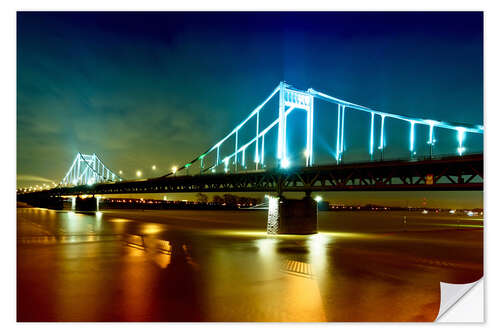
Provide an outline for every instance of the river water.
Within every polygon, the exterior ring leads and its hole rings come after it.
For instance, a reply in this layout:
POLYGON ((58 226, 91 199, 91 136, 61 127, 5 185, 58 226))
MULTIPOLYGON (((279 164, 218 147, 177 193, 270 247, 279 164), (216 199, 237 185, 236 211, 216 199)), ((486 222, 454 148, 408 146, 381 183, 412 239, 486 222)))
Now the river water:
POLYGON ((433 321, 439 310, 439 282, 469 283, 483 276, 483 241, 482 218, 431 212, 425 215, 418 212, 319 212, 319 234, 306 236, 272 236, 266 234, 266 212, 257 210, 237 211, 196 211, 180 210, 158 211, 118 210, 93 213, 80 213, 26 207, 17 209, 17 313, 19 321, 433 321))

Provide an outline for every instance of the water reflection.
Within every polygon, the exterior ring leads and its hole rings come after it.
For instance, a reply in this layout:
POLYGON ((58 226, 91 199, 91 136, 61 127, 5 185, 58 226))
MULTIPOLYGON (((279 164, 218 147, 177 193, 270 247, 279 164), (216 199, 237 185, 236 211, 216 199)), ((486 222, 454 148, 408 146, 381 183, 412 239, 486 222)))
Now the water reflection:
MULTIPOLYGON (((198 230, 180 228, 165 217, 162 224, 160 212, 83 214, 77 213, 58 213, 49 210, 19 209, 18 214, 18 299, 20 318, 26 320, 198 321, 283 321, 368 320, 432 320, 439 307, 439 280, 462 283, 482 277, 482 233, 440 232, 428 236, 424 233, 361 233, 357 230, 346 232, 329 231, 307 236, 268 235, 263 231, 233 228, 211 226, 198 230)), ((256 215, 241 215, 248 219, 256 215)))

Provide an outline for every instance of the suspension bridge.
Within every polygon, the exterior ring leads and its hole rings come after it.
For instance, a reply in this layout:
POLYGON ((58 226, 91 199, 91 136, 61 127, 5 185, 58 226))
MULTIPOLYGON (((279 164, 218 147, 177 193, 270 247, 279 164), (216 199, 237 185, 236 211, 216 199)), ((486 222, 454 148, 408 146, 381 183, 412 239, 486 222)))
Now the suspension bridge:
POLYGON ((96 155, 84 155, 79 152, 56 192, 61 193, 84 194, 99 193, 176 192, 275 191, 279 193, 290 191, 394 190, 482 190, 482 154, 466 155, 465 139, 467 134, 483 136, 483 126, 418 118, 384 112, 337 98, 311 88, 304 90, 299 90, 282 81, 264 101, 251 112, 247 117, 220 140, 194 159, 179 168, 175 168, 162 177, 138 181, 124 181, 104 165, 96 155), (336 141, 332 143, 334 150, 331 163, 315 164, 314 141, 314 99, 325 101, 335 106, 337 122, 333 126, 336 130, 336 141), (370 162, 343 163, 343 157, 346 151, 345 136, 346 112, 368 113, 369 142, 366 148, 370 162), (404 138, 398 138, 398 142, 407 140, 408 154, 406 158, 386 161, 373 159, 376 149, 382 154, 387 144, 385 135, 387 119, 393 119, 407 125, 408 135, 404 138), (292 112, 303 109, 306 113, 304 164, 292 163, 288 157, 287 132, 287 120, 292 112), (432 157, 432 149, 436 144, 436 129, 444 130, 443 136, 456 137, 456 149, 444 157, 432 157), (426 142, 431 155, 416 159, 416 144, 415 135, 417 127, 425 127, 427 132, 426 142), (273 99, 277 99, 277 117, 264 123, 262 114, 273 99), (243 141, 241 133, 249 130, 255 134, 243 141), (265 140, 274 131, 276 140, 265 140), (249 155, 253 166, 249 166, 249 155))
POLYGON ((85 155, 79 152, 78 152, 70 168, 60 183, 63 186, 68 186, 91 185, 98 183, 121 181, 123 180, 104 165, 102 161, 97 156, 95 153, 91 155, 85 155))
MULTIPOLYGON (((221 139, 194 159, 160 177, 143 180, 123 180, 102 163, 96 154, 88 155, 78 153, 69 170, 57 188, 39 192, 49 196, 94 194, 148 193, 201 192, 262 192, 275 193, 282 198, 285 192, 305 192, 308 199, 312 191, 414 191, 483 190, 483 154, 466 154, 465 138, 471 136, 479 136, 482 144, 483 126, 477 125, 420 118, 381 111, 344 100, 313 89, 301 90, 281 81, 267 98, 221 139), (329 160, 316 162, 315 139, 315 106, 319 100, 333 106, 337 121, 333 123, 334 139, 331 144, 329 160), (347 151, 346 140, 361 134, 357 132, 348 135, 346 129, 347 113, 359 123, 367 120, 368 137, 366 151, 369 160, 346 163, 344 157, 347 151), (293 112, 305 111, 305 130, 300 134, 304 137, 302 160, 293 160, 289 151, 300 147, 290 146, 287 122, 293 112), (384 152, 388 146, 386 135, 388 119, 406 128, 407 134, 397 139, 395 143, 407 142, 407 153, 404 158, 384 160, 384 152), (433 150, 437 143, 436 133, 439 129, 441 139, 456 139, 455 148, 443 156, 433 156, 433 150), (417 155, 416 148, 421 141, 416 138, 417 129, 426 132, 425 143, 428 147, 429 155, 417 155), (376 150, 380 155, 380 160, 374 157, 376 150)), ((283 233, 294 232, 284 228, 283 233)))

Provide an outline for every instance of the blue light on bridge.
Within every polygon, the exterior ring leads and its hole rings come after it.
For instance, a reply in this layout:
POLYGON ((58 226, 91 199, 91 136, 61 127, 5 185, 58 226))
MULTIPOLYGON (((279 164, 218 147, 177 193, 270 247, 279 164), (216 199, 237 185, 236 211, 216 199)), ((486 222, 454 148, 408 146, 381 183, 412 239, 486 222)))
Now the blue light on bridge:
POLYGON ((369 151, 371 159, 373 157, 374 139, 374 125, 375 113, 373 112, 371 112, 371 118, 370 135, 370 147, 369 151))
POLYGON ((384 129, 385 115, 381 115, 381 125, 380 138, 380 142, 378 148, 380 150, 382 150, 383 149, 385 145, 384 136, 384 129))
POLYGON ((410 121, 410 151, 413 155, 415 153, 414 150, 414 129, 415 123, 414 121, 410 121))
POLYGON ((345 107, 346 106, 342 105, 341 124, 341 130, 340 149, 340 155, 339 157, 341 161, 342 157, 344 150, 344 127, 345 111, 345 107))
MULTIPOLYGON (((305 159, 308 167, 313 165, 313 157, 317 154, 314 150, 314 99, 318 98, 329 103, 337 104, 337 136, 335 158, 338 163, 343 160, 343 154, 346 149, 345 133, 346 119, 346 107, 354 111, 369 112, 371 116, 369 147, 370 159, 373 159, 375 140, 375 127, 376 115, 381 117, 380 133, 378 149, 384 153, 385 141, 385 117, 409 123, 409 148, 411 157, 416 154, 415 125, 429 126, 429 139, 427 143, 431 145, 430 149, 432 155, 432 147, 436 141, 434 132, 434 128, 441 128, 457 131, 458 148, 457 149, 458 155, 463 155, 465 151, 464 142, 466 132, 483 134, 483 125, 466 125, 456 126, 456 124, 440 121, 417 118, 383 112, 336 98, 310 88, 305 91, 297 89, 281 81, 270 95, 240 123, 224 137, 200 156, 204 157, 215 150, 217 155, 214 164, 205 169, 203 165, 206 161, 199 157, 195 162, 199 160, 203 170, 214 170, 221 163, 220 147, 235 135, 234 152, 224 158, 224 171, 228 172, 229 161, 234 162, 236 170, 240 164, 246 168, 246 149, 255 143, 255 152, 252 151, 255 168, 264 167, 265 155, 265 136, 268 131, 277 127, 276 155, 279 167, 286 168, 298 162, 288 159, 287 148, 302 150, 302 147, 287 147, 287 116, 295 109, 301 109, 307 112, 305 159), (264 106, 279 93, 278 117, 275 117, 267 127, 263 128, 262 114, 264 106), (244 143, 240 131, 255 116, 256 118, 255 136, 244 143), (241 153, 241 162, 239 163, 239 153, 241 153)), ((101 177, 96 180, 101 182, 101 177)), ((271 144, 275 144, 275 140, 271 144)))
POLYGON ((285 158, 281 160, 281 168, 282 168, 286 169, 290 167, 290 162, 288 158, 285 158))
POLYGON ((457 127, 457 138, 459 143, 459 147, 456 149, 461 157, 465 151, 465 147, 463 147, 463 142, 465 138, 465 130, 463 127, 459 127, 458 129, 457 127))
POLYGON ((259 125, 260 111, 258 111, 256 115, 256 128, 255 147, 255 154, 254 161, 256 164, 256 168, 258 168, 259 158, 259 125))
POLYGON ((118 177, 105 166, 95 153, 91 155, 85 155, 77 152, 77 155, 68 171, 60 184, 64 186, 73 185, 92 185, 99 182, 113 181, 117 179, 121 181, 121 178, 118 177))
POLYGON ((237 155, 238 149, 238 129, 235 134, 235 145, 234 162, 235 166, 237 166, 238 154, 237 155))
POLYGON ((341 106, 342 105, 338 104, 338 113, 337 128, 337 132, 336 151, 336 160, 339 161, 340 157, 340 131, 341 113, 341 106))
POLYGON ((278 133, 277 154, 277 158, 281 160, 281 159, 285 158, 283 150, 284 148, 284 136, 287 135, 283 132, 286 131, 284 127, 285 125, 285 102, 284 98, 285 94, 285 87, 284 82, 280 82, 280 86, 279 87, 280 91, 279 98, 278 133))
POLYGON ((306 161, 306 165, 310 167, 313 163, 313 136, 314 132, 313 129, 314 113, 314 109, 313 105, 314 101, 312 97, 308 97, 310 98, 307 98, 305 103, 307 106, 307 117, 308 115, 307 122, 307 148, 308 153, 306 161))
POLYGON ((431 145, 435 145, 433 144, 437 141, 434 138, 434 129, 435 125, 439 123, 439 122, 432 120, 427 120, 427 122, 429 125, 429 138, 427 142, 427 144, 431 145))

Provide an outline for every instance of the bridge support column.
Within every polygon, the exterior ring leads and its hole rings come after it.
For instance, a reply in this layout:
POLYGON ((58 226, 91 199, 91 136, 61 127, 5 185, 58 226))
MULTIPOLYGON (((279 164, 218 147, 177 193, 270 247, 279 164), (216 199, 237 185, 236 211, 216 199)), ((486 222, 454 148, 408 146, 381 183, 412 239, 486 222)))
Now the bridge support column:
POLYGON ((312 199, 310 195, 306 195, 303 199, 287 199, 282 196, 280 197, 268 197, 269 201, 268 219, 267 230, 268 234, 313 234, 317 233, 317 202, 312 199))
POLYGON ((92 197, 86 198, 76 197, 75 204, 75 210, 78 211, 98 211, 98 198, 97 198, 93 196, 92 197))

